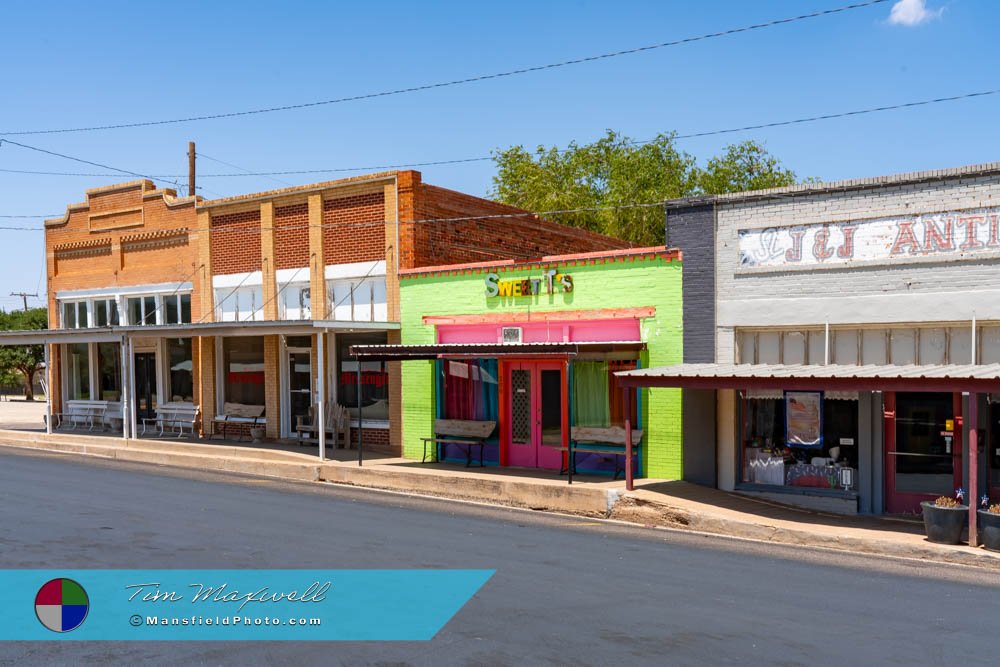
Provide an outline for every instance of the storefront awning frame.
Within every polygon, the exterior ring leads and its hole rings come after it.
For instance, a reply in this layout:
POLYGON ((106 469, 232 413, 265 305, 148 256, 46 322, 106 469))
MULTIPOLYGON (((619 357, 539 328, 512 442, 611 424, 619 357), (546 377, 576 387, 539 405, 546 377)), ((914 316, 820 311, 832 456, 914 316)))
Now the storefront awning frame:
POLYGON ((948 392, 1000 392, 1000 364, 954 365, 836 365, 758 364, 707 364, 684 364, 627 371, 616 373, 622 385, 632 387, 665 387, 703 389, 777 389, 800 390, 881 391, 948 392))
POLYGON ((609 342, 543 342, 521 343, 452 343, 417 345, 358 345, 350 347, 349 354, 354 358, 365 361, 388 361, 433 360, 441 358, 480 358, 578 356, 582 354, 601 352, 611 353, 628 352, 639 352, 646 349, 646 343, 639 341, 611 341, 609 342))

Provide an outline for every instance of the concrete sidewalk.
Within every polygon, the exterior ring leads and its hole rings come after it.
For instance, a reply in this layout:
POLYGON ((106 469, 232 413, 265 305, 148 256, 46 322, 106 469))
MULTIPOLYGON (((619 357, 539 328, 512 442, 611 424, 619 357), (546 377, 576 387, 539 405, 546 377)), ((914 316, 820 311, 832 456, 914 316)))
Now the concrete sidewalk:
POLYGON ((635 492, 626 492, 623 482, 585 476, 569 486, 565 478, 545 471, 487 468, 468 468, 446 464, 422 464, 404 459, 375 454, 359 468, 356 450, 329 450, 329 455, 337 460, 319 461, 314 449, 281 444, 257 445, 201 441, 142 439, 125 441, 121 438, 74 434, 53 434, 16 430, 0 430, 0 446, 212 471, 231 472, 313 482, 328 482, 362 487, 626 521, 641 524, 781 543, 963 564, 1000 570, 1000 555, 978 548, 927 543, 920 522, 877 517, 849 517, 803 510, 682 482, 639 480, 635 492))

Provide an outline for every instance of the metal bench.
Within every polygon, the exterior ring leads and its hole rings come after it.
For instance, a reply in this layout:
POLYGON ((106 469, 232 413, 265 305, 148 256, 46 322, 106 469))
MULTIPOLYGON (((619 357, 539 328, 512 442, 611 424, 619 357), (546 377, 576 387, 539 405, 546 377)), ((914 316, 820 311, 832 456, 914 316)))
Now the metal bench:
MULTIPOLYGON (((614 478, 617 479, 619 474, 624 473, 625 441, 626 433, 624 427, 571 427, 568 460, 568 479, 570 484, 576 469, 576 453, 584 453, 609 454, 615 457, 615 469, 614 478), (623 457, 623 464, 619 466, 619 457, 623 457)), ((638 429, 632 429, 633 454, 638 454, 644 431, 638 429)))
POLYGON ((472 459, 472 447, 479 446, 479 459, 480 467, 485 466, 483 461, 485 441, 492 434, 496 427, 497 421, 456 420, 440 419, 434 422, 434 437, 422 438, 424 445, 424 451, 422 463, 427 461, 427 445, 433 443, 435 447, 435 461, 441 461, 441 444, 452 444, 466 447, 466 467, 470 467, 472 459))
POLYGON ((190 403, 172 402, 157 407, 156 416, 151 418, 143 418, 141 435, 145 435, 148 427, 152 425, 159 428, 159 435, 163 436, 168 429, 176 429, 178 439, 184 436, 185 427, 190 435, 194 435, 194 427, 200 412, 200 408, 190 403))
POLYGON ((89 431, 93 431, 99 427, 102 431, 105 427, 104 422, 105 414, 108 409, 108 401, 76 400, 67 400, 66 405, 66 412, 53 414, 54 426, 58 428, 66 427, 71 430, 75 430, 79 427, 87 426, 89 431))
POLYGON ((266 406, 260 405, 249 405, 237 403, 224 403, 223 415, 217 415, 213 421, 221 433, 221 438, 225 439, 230 426, 235 426, 242 432, 244 426, 248 424, 251 428, 265 425, 267 420, 263 417, 266 406))

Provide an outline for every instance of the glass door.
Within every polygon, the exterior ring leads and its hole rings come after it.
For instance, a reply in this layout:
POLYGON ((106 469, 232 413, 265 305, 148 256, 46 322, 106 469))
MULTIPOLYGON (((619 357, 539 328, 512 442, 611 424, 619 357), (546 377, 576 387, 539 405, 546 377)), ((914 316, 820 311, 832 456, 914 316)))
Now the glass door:
POLYGON ((288 403, 289 404, 287 430, 292 435, 300 417, 307 418, 312 402, 312 379, 311 350, 288 350, 288 403))
POLYGON ((526 364, 509 364, 508 369, 508 387, 510 387, 510 413, 508 421, 510 433, 508 453, 508 462, 510 466, 535 467, 537 462, 534 440, 533 384, 531 367, 526 364))
POLYGON ((953 495, 955 488, 961 485, 961 466, 958 462, 962 446, 962 431, 956 413, 954 395, 949 393, 896 393, 894 397, 895 405, 895 421, 894 438, 887 437, 887 489, 886 506, 889 513, 919 513, 921 501, 953 495))
POLYGON ((136 353, 134 357, 135 395, 137 419, 154 418, 157 405, 157 388, 156 357, 155 353, 136 353))

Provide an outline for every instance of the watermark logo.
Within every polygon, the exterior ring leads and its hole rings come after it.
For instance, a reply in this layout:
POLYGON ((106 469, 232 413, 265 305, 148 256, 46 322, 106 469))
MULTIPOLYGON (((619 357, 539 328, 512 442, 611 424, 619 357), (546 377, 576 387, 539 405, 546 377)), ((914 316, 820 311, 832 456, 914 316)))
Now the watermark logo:
POLYGON ((51 631, 62 633, 71 631, 81 626, 87 616, 89 609, 89 598, 82 586, 74 580, 66 578, 56 578, 47 582, 38 590, 35 600, 35 612, 40 623, 51 631))

